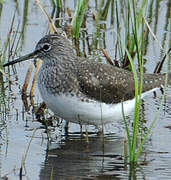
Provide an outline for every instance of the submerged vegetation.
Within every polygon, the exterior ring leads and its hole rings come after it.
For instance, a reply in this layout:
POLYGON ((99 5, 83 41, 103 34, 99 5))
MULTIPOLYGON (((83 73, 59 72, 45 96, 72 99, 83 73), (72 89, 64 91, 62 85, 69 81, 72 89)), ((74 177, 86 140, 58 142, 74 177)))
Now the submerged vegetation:
MULTIPOLYGON (((157 27, 156 26, 158 19, 153 17, 154 15, 152 10, 154 6, 158 7, 159 1, 145 0, 138 1, 136 0, 109 0, 93 1, 83 0, 77 1, 74 8, 66 6, 65 1, 59 0, 49 0, 48 2, 54 8, 50 8, 51 14, 41 3, 41 1, 36 0, 40 8, 43 12, 42 17, 48 20, 48 32, 53 33, 64 32, 70 38, 71 38, 75 46, 77 55, 101 61, 106 61, 112 65, 115 65, 121 68, 124 68, 133 72, 135 81, 135 108, 134 117, 132 121, 132 128, 124 114, 124 109, 122 109, 123 113, 123 119, 125 126, 127 137, 129 164, 134 171, 138 162, 144 146, 154 125, 158 118, 164 98, 165 92, 165 87, 164 90, 164 94, 154 120, 151 123, 146 131, 142 135, 140 131, 142 124, 141 110, 142 106, 141 94, 143 86, 143 75, 146 71, 145 65, 151 59, 145 55, 147 55, 149 41, 155 41, 155 43, 162 56, 166 55, 164 60, 158 63, 159 69, 156 73, 159 73, 165 61, 169 61, 168 57, 170 52, 169 48, 171 40, 166 35, 160 45, 156 31, 157 27), (107 42, 107 31, 111 32, 113 39, 108 41, 107 42), (152 16, 155 22, 152 25, 152 16), (138 74, 140 74, 140 79, 138 78, 138 74), (169 43, 165 40, 168 39, 169 43), (93 7, 92 9, 90 3, 93 7)), ((18 23, 16 28, 15 26, 16 17, 19 1, 16 0, 16 10, 14 14, 8 34, 0 49, 1 54, 0 59, 1 86, 0 105, 0 112, 5 111, 4 105, 5 91, 3 86, 4 78, 8 79, 2 67, 6 60, 12 59, 17 54, 18 49, 22 49, 24 42, 28 23, 29 9, 29 1, 24 1, 22 24, 18 23)), ((33 112, 39 111, 36 109, 32 100, 34 89, 30 96, 31 106, 33 106, 33 112)), ((0 18, 2 13, 4 0, 0 0, 0 18)), ((48 123, 45 123, 47 135, 49 136, 48 123)), ((165 29, 170 32, 169 23, 166 23, 165 29)), ((25 110, 30 108, 26 102, 25 110)), ((22 164, 22 170, 25 163, 25 158, 22 164)), ((170 7, 167 10, 169 15, 170 7)), ((10 74, 9 70, 8 68, 8 74, 10 74)), ((152 70, 155 71, 156 67, 152 70)), ((22 171, 20 175, 22 176, 22 171)))

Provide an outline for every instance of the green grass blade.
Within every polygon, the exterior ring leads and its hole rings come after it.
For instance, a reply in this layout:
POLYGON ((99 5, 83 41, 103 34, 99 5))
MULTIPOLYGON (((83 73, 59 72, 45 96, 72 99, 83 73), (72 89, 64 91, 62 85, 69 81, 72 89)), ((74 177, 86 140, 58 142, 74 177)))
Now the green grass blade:
POLYGON ((158 119, 160 113, 162 108, 166 93, 166 89, 168 80, 168 73, 166 73, 165 84, 164 88, 164 92, 162 96, 162 100, 161 100, 159 108, 156 114, 155 113, 155 117, 147 131, 141 143, 140 144, 140 145, 137 151, 135 159, 138 160, 139 157, 143 149, 143 147, 145 143, 146 142, 148 137, 151 132, 151 131, 155 124, 158 119))
POLYGON ((71 24, 73 28, 73 35, 77 40, 79 37, 80 29, 83 23, 84 18, 86 10, 87 9, 89 0, 79 0, 81 1, 77 1, 77 4, 73 19, 72 20, 71 24))
POLYGON ((129 154, 129 158, 131 155, 130 156, 131 150, 130 152, 131 148, 131 139, 128 125, 125 115, 124 110, 123 102, 121 103, 122 107, 122 113, 125 126, 126 130, 126 132, 128 140, 128 144, 129 154))
POLYGON ((140 103, 138 89, 139 88, 138 83, 138 77, 135 66, 134 66, 132 57, 131 56, 127 48, 126 50, 127 54, 130 62, 134 78, 135 84, 135 110, 134 115, 133 130, 133 134, 131 147, 130 152, 131 150, 130 161, 132 162, 136 161, 135 160, 136 147, 137 143, 138 125, 139 119, 139 115, 140 103))

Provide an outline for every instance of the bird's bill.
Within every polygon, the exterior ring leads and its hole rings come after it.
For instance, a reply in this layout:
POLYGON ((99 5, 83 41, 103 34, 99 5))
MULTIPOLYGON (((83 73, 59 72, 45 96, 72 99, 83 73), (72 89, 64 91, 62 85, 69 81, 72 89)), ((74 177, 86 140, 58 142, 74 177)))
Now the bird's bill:
POLYGON ((36 57, 39 52, 39 50, 35 50, 34 52, 30 53, 15 60, 7 63, 2 66, 5 67, 10 65, 13 65, 20 62, 31 59, 36 57))

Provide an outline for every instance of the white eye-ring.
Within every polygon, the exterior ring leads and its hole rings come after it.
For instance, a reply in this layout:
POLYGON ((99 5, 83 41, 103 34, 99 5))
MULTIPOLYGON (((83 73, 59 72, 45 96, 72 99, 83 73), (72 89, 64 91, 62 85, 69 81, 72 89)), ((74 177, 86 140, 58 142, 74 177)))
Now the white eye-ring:
POLYGON ((43 49, 43 51, 49 51, 51 49, 51 45, 48 43, 44 43, 42 47, 43 49))

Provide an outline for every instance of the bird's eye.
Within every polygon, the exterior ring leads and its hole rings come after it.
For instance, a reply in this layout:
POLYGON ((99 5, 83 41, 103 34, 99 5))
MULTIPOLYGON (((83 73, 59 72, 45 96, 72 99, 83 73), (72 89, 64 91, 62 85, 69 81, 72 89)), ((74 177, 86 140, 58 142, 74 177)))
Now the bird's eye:
POLYGON ((51 49, 51 45, 49 43, 45 43, 43 46, 43 50, 45 51, 49 51, 51 49))

